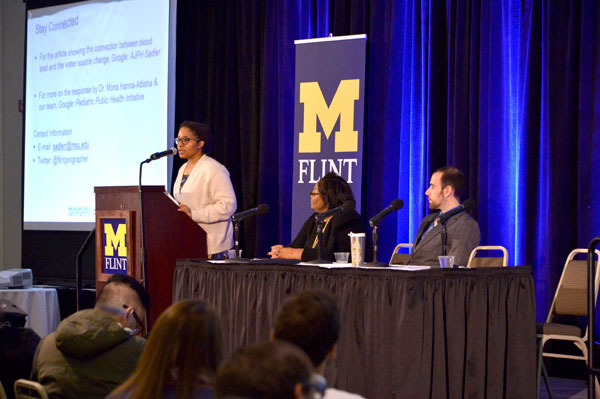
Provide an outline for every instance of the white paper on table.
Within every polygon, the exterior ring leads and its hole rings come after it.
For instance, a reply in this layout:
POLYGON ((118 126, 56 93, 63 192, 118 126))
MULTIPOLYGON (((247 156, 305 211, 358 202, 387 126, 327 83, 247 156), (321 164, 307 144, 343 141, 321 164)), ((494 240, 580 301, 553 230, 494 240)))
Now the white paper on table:
POLYGON ((431 266, 410 265, 409 265, 390 265, 389 268, 392 268, 398 270, 413 271, 426 270, 431 269, 431 266))

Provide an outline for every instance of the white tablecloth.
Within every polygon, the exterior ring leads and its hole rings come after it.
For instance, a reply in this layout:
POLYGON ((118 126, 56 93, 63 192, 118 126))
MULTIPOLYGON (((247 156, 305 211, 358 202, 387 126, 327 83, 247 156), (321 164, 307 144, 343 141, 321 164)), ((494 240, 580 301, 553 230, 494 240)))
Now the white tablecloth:
POLYGON ((9 300, 28 314, 26 326, 32 329, 42 338, 55 331, 60 321, 60 312, 57 291, 53 288, 34 287, 25 289, 0 289, 0 299, 9 300))

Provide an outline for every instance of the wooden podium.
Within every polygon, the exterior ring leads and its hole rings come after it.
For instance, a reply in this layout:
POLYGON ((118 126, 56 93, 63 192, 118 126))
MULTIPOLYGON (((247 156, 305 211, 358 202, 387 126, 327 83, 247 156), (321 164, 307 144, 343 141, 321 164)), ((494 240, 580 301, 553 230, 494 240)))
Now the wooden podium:
POLYGON ((151 299, 151 305, 148 314, 148 329, 162 312, 172 303, 173 279, 177 259, 190 258, 207 258, 205 231, 183 213, 178 211, 178 206, 167 196, 163 186, 143 186, 141 196, 138 186, 111 186, 109 187, 95 187, 96 203, 96 287, 98 292, 111 275, 117 273, 125 273, 123 269, 114 271, 126 264, 126 273, 143 283, 151 299), (146 270, 144 273, 141 252, 141 238, 140 201, 143 197, 145 250, 146 256, 146 270), (110 265, 111 259, 107 260, 105 251, 119 255, 125 254, 125 250, 120 254, 119 247, 126 243, 127 263, 115 258, 115 264, 110 265), (107 219, 114 221, 119 220, 127 226, 110 227, 108 240, 104 231, 107 219), (115 270, 103 271, 104 263, 115 270))

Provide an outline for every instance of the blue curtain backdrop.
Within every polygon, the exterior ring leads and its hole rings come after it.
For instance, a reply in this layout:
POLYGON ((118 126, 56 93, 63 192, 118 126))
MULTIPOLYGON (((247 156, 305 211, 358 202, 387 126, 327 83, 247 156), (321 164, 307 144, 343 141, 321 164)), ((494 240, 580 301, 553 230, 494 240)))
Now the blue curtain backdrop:
POLYGON ((271 244, 290 242, 293 143, 294 39, 366 33, 368 37, 365 127, 365 163, 361 213, 365 222, 397 197, 405 200, 405 208, 384 220, 379 233, 382 258, 387 257, 397 242, 412 242, 422 217, 427 213, 425 192, 432 170, 450 163, 464 170, 469 182, 469 197, 478 203, 475 213, 482 231, 482 244, 498 244, 509 248, 510 263, 534 265, 539 319, 545 318, 566 256, 575 247, 585 247, 600 230, 600 7, 596 1, 538 0, 414 0, 394 1, 372 0, 323 1, 311 0, 267 0, 236 2, 178 2, 177 120, 195 119, 209 122, 214 127, 215 141, 213 156, 229 167, 241 210, 267 202, 272 209, 268 215, 245 221, 242 242, 248 255, 265 256, 271 244))

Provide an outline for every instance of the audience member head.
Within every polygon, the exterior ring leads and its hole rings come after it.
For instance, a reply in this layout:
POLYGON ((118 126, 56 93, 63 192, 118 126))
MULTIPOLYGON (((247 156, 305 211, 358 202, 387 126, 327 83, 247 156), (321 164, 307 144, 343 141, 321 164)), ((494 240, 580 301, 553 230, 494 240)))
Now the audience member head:
POLYGON ((245 347, 237 350, 231 358, 223 363, 218 371, 216 389, 217 398, 223 398, 240 397, 250 399, 305 399, 304 390, 309 383, 311 378, 312 366, 306 354, 292 344, 281 341, 274 341, 245 347))
POLYGON ((117 274, 109 278, 101 290, 96 300, 95 308, 111 313, 122 322, 123 326, 132 330, 143 329, 139 324, 144 320, 146 312, 150 306, 150 299, 144 287, 136 280, 130 276, 117 274))
POLYGON ((185 121, 180 124, 180 129, 184 127, 190 130, 191 133, 198 139, 204 142, 202 149, 203 154, 209 153, 212 145, 212 135, 211 130, 208 124, 194 121, 185 121))
POLYGON ((161 314, 152 330, 135 372, 126 382, 114 391, 111 397, 119 398, 126 397, 131 399, 162 398, 164 393, 168 389, 175 391, 177 399, 193 397, 195 390, 202 387, 212 388, 215 382, 217 369, 222 357, 222 336, 219 316, 212 307, 199 300, 187 300, 172 305, 161 314))
POLYGON ((316 291, 306 291, 297 295, 287 298, 281 306, 277 314, 272 335, 274 339, 291 342, 303 350, 310 358, 315 368, 322 366, 326 358, 335 354, 334 347, 339 337, 340 325, 340 318, 338 306, 332 297, 324 292, 316 291))
MULTIPOLYGON (((323 209, 326 210, 335 208, 350 200, 354 201, 353 193, 347 182, 341 177, 333 172, 329 172, 318 181, 313 191, 318 193, 323 203, 323 209)), ((316 210, 314 206, 312 208, 316 210)))

